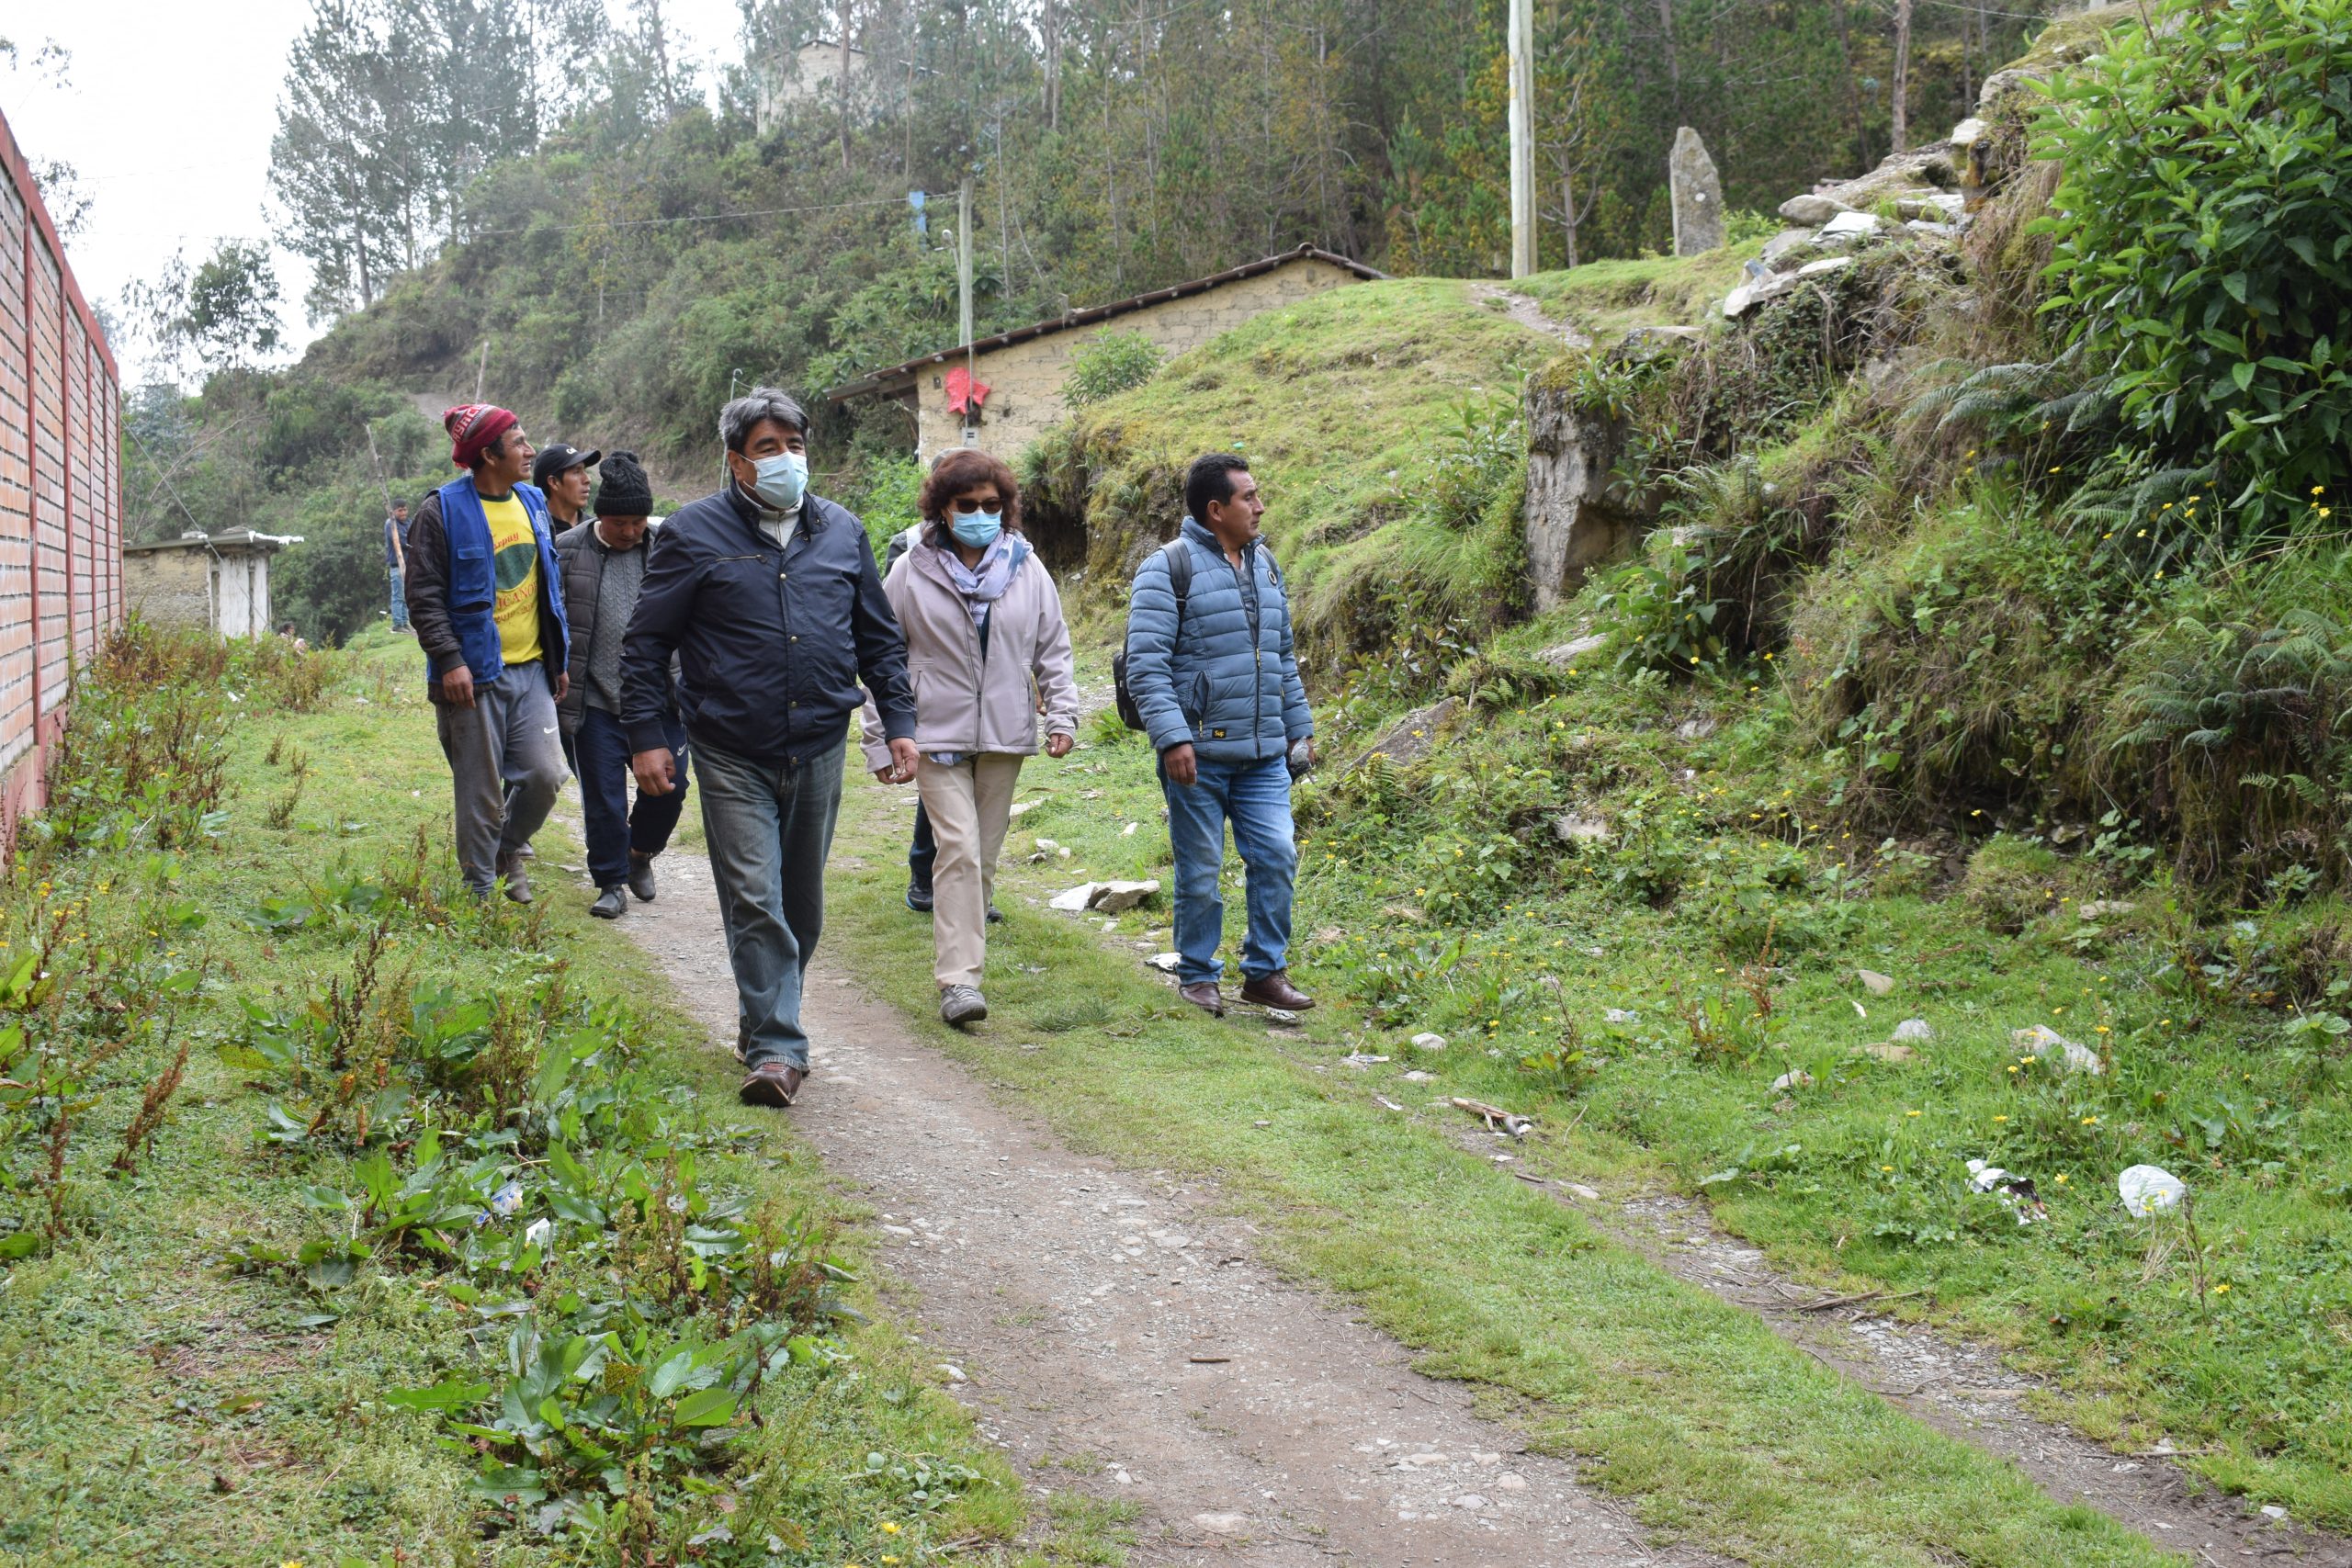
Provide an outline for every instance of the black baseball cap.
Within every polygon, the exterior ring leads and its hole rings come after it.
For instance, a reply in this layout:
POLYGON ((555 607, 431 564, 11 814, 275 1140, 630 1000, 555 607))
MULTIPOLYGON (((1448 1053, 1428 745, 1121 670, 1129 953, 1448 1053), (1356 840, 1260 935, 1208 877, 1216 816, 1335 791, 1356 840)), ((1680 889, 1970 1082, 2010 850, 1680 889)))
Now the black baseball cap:
POLYGON ((603 457, 601 450, 582 451, 566 443, 555 441, 540 450, 533 461, 532 483, 543 489, 551 479, 576 466, 595 466, 603 457))

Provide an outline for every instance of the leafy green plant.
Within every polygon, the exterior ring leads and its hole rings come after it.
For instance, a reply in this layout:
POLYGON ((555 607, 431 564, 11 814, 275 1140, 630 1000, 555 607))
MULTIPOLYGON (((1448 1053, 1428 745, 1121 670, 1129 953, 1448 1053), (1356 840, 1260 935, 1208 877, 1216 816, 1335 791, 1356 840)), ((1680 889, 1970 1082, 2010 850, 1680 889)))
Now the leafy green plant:
POLYGON ((2155 7, 2147 28, 2119 28, 2082 67, 2060 74, 2034 130, 2037 155, 2064 162, 2066 172, 2045 223, 2053 240, 2048 305, 2119 404, 2128 429, 2178 467, 2220 460, 2238 528, 2267 533, 2305 526, 2346 473, 2345 439, 2352 431, 2352 362, 2339 325, 2352 285, 2352 203, 2346 202, 2345 133, 2352 114, 2352 5, 2344 0, 2174 0, 2155 7))
POLYGON ((1165 362, 1166 355, 1150 338, 1140 333, 1110 332, 1095 335, 1072 352, 1062 394, 1065 402, 1072 411, 1082 409, 1148 381, 1165 362))

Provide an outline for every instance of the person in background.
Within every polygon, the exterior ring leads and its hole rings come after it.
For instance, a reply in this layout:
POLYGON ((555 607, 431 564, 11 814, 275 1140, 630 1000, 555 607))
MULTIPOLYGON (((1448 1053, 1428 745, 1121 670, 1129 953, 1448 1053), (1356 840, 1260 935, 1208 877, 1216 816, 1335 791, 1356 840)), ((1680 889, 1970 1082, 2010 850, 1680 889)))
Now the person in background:
POLYGON ((559 440, 539 451, 532 466, 531 482, 544 492, 552 532, 558 535, 572 530, 588 513, 592 479, 588 470, 598 464, 603 455, 597 449, 582 452, 559 440))
POLYGON ((409 521, 407 502, 393 501, 384 523, 386 563, 390 580, 390 612, 391 627, 396 631, 409 631, 411 627, 405 601, 406 540, 409 521))
MULTIPOLYGON (((685 785, 682 764, 674 790, 658 796, 639 790, 631 807, 630 739, 621 721, 621 651, 641 587, 654 525, 650 481, 635 454, 617 450, 603 462, 590 524, 556 536, 554 548, 560 566, 569 631, 568 691, 558 710, 580 784, 588 870, 598 893, 589 913, 613 919, 625 913, 628 894, 650 903, 658 892, 651 861, 664 850, 684 809, 685 785)), ((661 716, 674 761, 683 764, 688 748, 672 700, 665 700, 661 716)))
POLYGON ((526 480, 534 450, 511 411, 469 403, 445 414, 455 465, 468 471, 427 495, 411 525, 408 550, 408 612, 427 660, 427 685, 453 784, 457 858, 469 890, 487 899, 503 878, 508 898, 526 904, 533 898, 524 869, 526 848, 554 803, 563 774, 556 706, 569 689, 562 661, 570 641, 545 498, 526 480))
MULTIPOLYGON (((882 585, 906 637, 910 679, 922 695, 915 716, 916 779, 937 853, 933 878, 934 972, 942 1020, 957 1027, 988 1017, 981 983, 993 879, 1023 760, 1037 751, 1037 695, 1047 714, 1047 755, 1065 757, 1074 745, 1078 709, 1070 637, 1055 584, 1019 530, 1019 491, 1012 469, 1000 458, 966 447, 950 451, 933 466, 920 494, 922 540, 899 555, 882 585)), ((885 744, 880 713, 868 704, 865 740, 866 765, 882 783, 904 777, 885 744)))
POLYGON ((728 477, 721 491, 691 503, 667 519, 651 553, 622 654, 623 708, 639 790, 659 797, 678 787, 676 759, 663 715, 673 654, 680 663, 676 705, 694 751, 702 815, 739 1000, 738 1053, 750 1069, 738 1092, 745 1104, 790 1106, 809 1071, 808 1039, 800 1018, 806 974, 822 929, 824 869, 839 809, 848 723, 862 683, 876 701, 888 753, 901 781, 915 774, 914 711, 902 641, 862 522, 844 508, 807 492, 807 415, 789 395, 760 387, 724 406, 718 423, 728 477))
POLYGON ((1244 458, 1233 453, 1211 453, 1191 464, 1183 488, 1187 510, 1175 540, 1146 557, 1132 581, 1127 637, 1128 685, 1157 753, 1175 863, 1175 940, 1181 996, 1213 1015, 1221 1016, 1223 902, 1218 890, 1227 821, 1246 870, 1247 931, 1241 953, 1242 1002, 1295 1011, 1315 1005, 1289 981, 1285 964, 1297 857, 1291 806, 1293 749, 1313 761, 1312 718, 1296 664, 1283 580, 1258 536, 1264 505, 1244 458), (1171 577, 1171 557, 1181 551, 1191 571, 1181 607, 1171 577))

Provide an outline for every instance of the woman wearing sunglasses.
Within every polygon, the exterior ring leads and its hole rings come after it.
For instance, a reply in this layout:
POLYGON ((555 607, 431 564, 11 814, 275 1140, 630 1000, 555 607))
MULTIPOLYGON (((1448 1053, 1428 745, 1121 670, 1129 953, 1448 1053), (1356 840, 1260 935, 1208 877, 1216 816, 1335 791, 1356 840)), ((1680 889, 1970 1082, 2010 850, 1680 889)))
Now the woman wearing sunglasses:
MULTIPOLYGON (((938 845, 933 869, 934 968, 943 1021, 959 1026, 985 1019, 988 1010, 980 989, 990 893, 1023 761, 1037 750, 1037 713, 1046 714, 1048 756, 1065 757, 1074 745, 1078 705, 1070 638, 1057 589, 1019 527, 1018 484, 1006 463, 977 449, 950 450, 933 465, 921 491, 921 540, 892 566, 883 585, 905 635, 917 710, 915 781, 938 845)), ((892 764, 870 703, 864 734, 867 766, 883 784, 903 784, 910 775, 892 764)))

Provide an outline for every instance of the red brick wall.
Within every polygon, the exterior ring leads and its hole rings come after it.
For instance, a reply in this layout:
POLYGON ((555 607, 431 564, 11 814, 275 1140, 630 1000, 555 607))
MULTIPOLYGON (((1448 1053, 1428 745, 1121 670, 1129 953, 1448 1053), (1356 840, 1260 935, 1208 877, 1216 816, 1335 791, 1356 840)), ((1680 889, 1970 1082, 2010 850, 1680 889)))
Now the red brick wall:
POLYGON ((119 451, 119 382, 111 353, 81 293, 5 116, 0 118, 0 839, 12 840, 17 816, 43 803, 43 753, 58 730, 76 677, 121 614, 121 506, 119 451))

